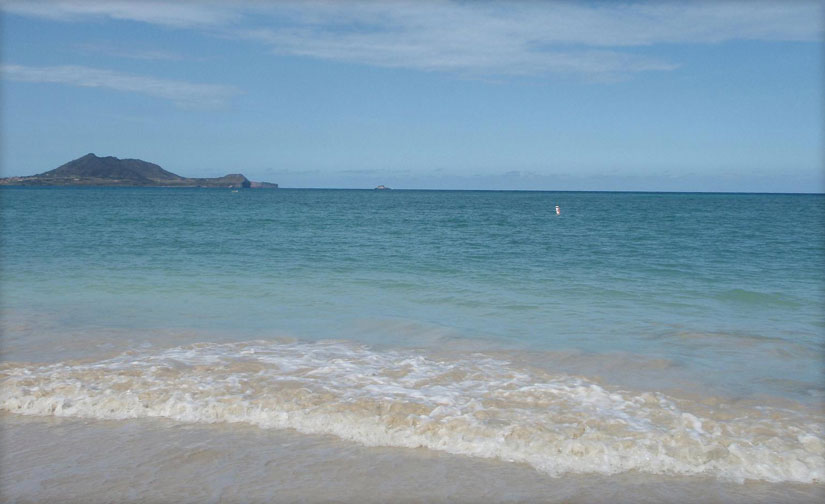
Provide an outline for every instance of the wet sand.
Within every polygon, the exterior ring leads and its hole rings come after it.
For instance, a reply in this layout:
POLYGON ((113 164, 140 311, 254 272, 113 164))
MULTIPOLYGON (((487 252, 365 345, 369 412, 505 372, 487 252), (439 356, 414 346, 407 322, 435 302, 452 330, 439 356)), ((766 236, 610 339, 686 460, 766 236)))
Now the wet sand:
POLYGON ((4 502, 149 502, 154 503, 179 502, 521 502, 587 503, 704 502, 816 502, 825 496, 825 485, 749 483, 728 483, 704 477, 669 477, 631 473, 609 476, 581 474, 552 478, 524 464, 451 455, 423 449, 380 448, 366 447, 329 436, 306 435, 287 430, 275 430, 226 424, 194 425, 162 420, 107 421, 30 417, 2 413, 2 443, 0 493, 4 502))

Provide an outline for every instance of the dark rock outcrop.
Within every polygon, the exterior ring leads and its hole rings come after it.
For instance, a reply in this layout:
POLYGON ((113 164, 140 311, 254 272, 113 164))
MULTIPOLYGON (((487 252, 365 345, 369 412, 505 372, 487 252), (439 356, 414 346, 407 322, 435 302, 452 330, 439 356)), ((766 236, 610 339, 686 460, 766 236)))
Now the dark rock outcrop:
POLYGON ((262 188, 269 189, 276 189, 279 187, 277 183, 263 182, 258 182, 252 181, 251 184, 251 188, 256 189, 262 188))

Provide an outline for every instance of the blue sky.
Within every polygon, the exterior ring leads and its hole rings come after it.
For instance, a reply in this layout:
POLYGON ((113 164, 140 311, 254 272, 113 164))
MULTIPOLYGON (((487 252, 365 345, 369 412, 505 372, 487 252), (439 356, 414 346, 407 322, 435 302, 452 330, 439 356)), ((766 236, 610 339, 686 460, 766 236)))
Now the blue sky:
POLYGON ((373 187, 379 184, 400 188, 825 192, 823 49, 825 2, 403 2, 168 2, 1 1, 0 143, 2 176, 38 174, 89 152, 148 160, 184 176, 217 176, 232 172, 290 187, 373 187))

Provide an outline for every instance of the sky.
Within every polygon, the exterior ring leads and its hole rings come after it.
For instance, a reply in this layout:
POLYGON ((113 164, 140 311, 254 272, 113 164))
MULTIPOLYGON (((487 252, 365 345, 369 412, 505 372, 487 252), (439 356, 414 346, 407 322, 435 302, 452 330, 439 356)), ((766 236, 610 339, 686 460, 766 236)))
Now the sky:
POLYGON ((219 176, 233 172, 286 187, 468 189, 785 192, 825 192, 825 1, 563 2, 401 1, 209 2, 0 0, 0 177, 41 173, 88 153, 150 161, 183 176, 219 176))

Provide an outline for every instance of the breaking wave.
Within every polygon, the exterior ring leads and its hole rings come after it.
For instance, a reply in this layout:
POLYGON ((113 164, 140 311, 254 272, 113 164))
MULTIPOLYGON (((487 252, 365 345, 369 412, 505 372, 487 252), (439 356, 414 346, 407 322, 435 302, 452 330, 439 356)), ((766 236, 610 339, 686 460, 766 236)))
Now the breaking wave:
POLYGON ((825 482, 825 441, 822 418, 812 413, 751 403, 680 399, 654 391, 633 391, 596 383, 588 378, 518 366, 506 359, 476 352, 459 358, 441 358, 412 350, 378 350, 346 342, 253 342, 237 343, 203 343, 161 350, 132 351, 98 362, 73 361, 50 364, 4 363, 0 368, 0 409, 18 414, 109 419, 156 417, 198 423, 241 422, 267 428, 292 428, 302 432, 331 434, 372 446, 419 447, 466 455, 526 463, 554 477, 568 472, 613 474, 632 470, 658 474, 708 475, 727 480, 825 482))

